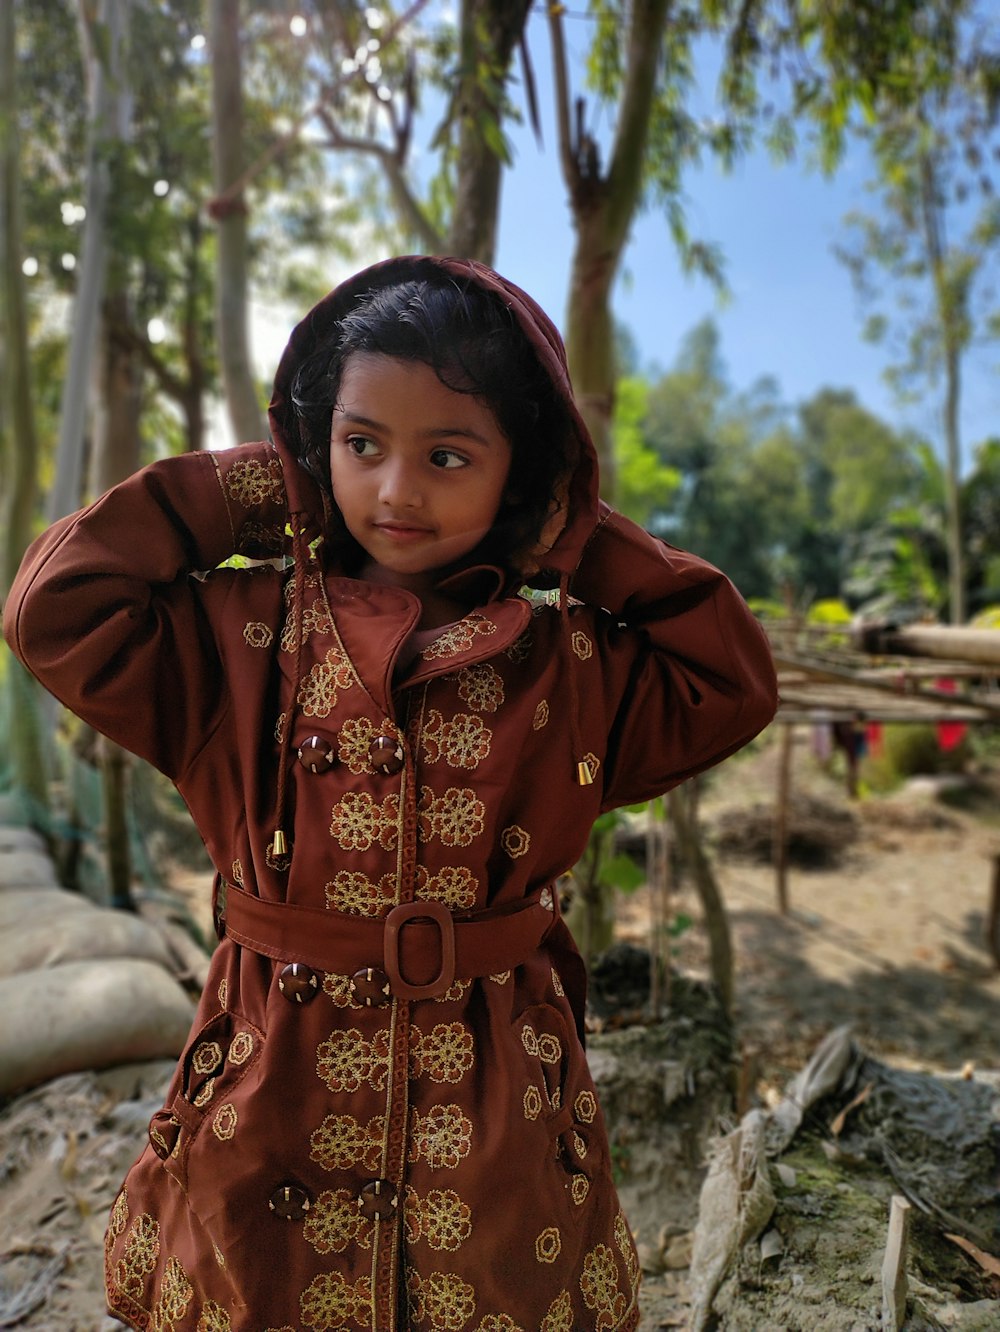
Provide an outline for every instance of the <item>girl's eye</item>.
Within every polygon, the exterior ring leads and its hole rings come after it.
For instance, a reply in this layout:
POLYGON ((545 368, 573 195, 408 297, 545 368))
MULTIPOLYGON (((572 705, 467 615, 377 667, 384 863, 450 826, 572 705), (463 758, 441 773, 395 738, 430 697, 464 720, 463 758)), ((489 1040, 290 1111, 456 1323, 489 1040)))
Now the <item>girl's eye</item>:
POLYGON ((463 455, 448 449, 441 448, 434 450, 430 456, 432 465, 439 468, 457 468, 467 466, 469 462, 463 455))
POLYGON ((376 455, 377 451, 377 447, 374 441, 367 437, 354 435, 347 437, 346 443, 348 448, 358 457, 371 457, 376 455))

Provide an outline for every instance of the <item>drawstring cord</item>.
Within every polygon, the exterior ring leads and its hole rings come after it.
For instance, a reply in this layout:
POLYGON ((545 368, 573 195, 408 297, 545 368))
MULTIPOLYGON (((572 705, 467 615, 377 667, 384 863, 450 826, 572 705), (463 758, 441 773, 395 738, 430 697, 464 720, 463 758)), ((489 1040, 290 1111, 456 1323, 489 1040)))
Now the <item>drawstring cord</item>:
POLYGON ((573 647, 569 608, 569 573, 563 572, 560 577, 559 588, 559 610, 568 670, 571 742, 576 769, 576 779, 579 785, 586 786, 593 784, 594 775, 587 759, 583 754, 583 745, 580 730, 580 700, 576 666, 574 661, 575 651, 573 647))
POLYGON ((305 595, 306 559, 309 553, 299 515, 293 513, 290 517, 292 529, 292 554, 294 569, 292 620, 294 643, 294 666, 292 691, 279 745, 278 770, 274 834, 268 850, 268 858, 273 868, 280 871, 287 870, 291 856, 291 850, 284 829, 284 821, 291 736, 301 680, 301 665, 305 633, 304 604, 305 595))

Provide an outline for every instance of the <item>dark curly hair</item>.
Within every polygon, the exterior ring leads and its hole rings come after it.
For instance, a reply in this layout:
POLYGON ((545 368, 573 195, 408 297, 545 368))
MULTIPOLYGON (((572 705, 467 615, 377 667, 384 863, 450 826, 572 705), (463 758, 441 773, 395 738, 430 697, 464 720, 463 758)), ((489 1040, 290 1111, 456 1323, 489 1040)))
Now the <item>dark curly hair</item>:
POLYGON ((512 458, 507 488, 492 531, 477 552, 477 557, 512 566, 537 542, 552 500, 575 463, 575 432, 566 403, 544 369, 516 319, 501 299, 478 285, 429 267, 423 275, 361 292, 353 305, 297 368, 291 383, 290 395, 298 432, 298 457, 332 501, 337 523, 343 525, 332 493, 329 453, 333 409, 338 399, 344 367, 350 355, 363 352, 421 362, 432 368, 446 388, 475 396, 492 413, 511 446, 512 458))

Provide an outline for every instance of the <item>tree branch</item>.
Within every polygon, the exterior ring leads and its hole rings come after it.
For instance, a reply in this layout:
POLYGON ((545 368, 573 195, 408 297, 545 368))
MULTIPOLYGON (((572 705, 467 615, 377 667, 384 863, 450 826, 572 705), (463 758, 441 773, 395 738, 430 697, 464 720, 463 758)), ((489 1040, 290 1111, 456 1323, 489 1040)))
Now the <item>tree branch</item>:
POLYGON ((579 171, 574 147, 571 126, 569 80, 561 8, 558 4, 551 3, 548 10, 554 76, 559 152, 565 182, 572 196, 579 184, 579 171))

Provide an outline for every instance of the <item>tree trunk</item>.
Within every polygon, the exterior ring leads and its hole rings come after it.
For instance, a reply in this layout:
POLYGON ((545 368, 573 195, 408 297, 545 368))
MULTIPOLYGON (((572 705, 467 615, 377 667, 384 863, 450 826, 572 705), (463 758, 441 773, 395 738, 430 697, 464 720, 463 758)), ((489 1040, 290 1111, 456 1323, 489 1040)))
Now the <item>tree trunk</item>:
MULTIPOLYGON (((30 361, 22 255, 21 175, 18 124, 14 7, 9 3, 0 5, 0 283, 2 310, 0 349, 0 455, 4 483, 0 508, 3 536, 0 594, 5 596, 30 538, 37 499, 37 437, 31 392, 30 361)), ((36 683, 11 655, 7 667, 8 745, 15 787, 27 801, 29 819, 43 827, 47 825, 48 793, 41 735, 40 692, 36 683)))
MULTIPOLYGON (((248 264, 247 209, 242 191, 217 203, 212 213, 217 223, 217 322, 226 404, 237 442, 267 438, 251 364, 248 327, 248 264)), ((243 111, 240 38, 240 0, 211 0, 214 171, 215 194, 220 197, 241 175, 243 168, 243 111)))
POLYGON ((80 30, 85 62, 90 75, 90 108, 86 172, 86 216, 67 373, 62 400, 54 483, 47 514, 50 522, 73 511, 82 501, 83 460, 88 418, 87 406, 107 265, 107 215, 111 186, 110 146, 124 135, 130 112, 130 99, 123 73, 123 54, 127 40, 130 0, 102 0, 95 27, 100 28, 107 53, 107 66, 95 55, 91 22, 81 10, 80 30))
POLYGON ((728 1013, 732 1012, 734 989, 732 943, 725 906, 710 862, 702 845, 696 819, 692 813, 688 787, 682 786, 672 790, 668 797, 670 812, 681 854, 693 876, 701 903, 709 945, 711 974, 724 1010, 728 1013))
POLYGON ((962 285, 949 280, 939 199, 940 191, 935 163, 929 151, 920 157, 920 192, 923 233, 933 287, 945 369, 945 397, 943 420, 946 448, 946 497, 950 619, 952 624, 963 624, 965 619, 964 562, 960 505, 961 448, 959 419, 961 388, 961 356, 968 342, 968 325, 967 296, 962 285))
POLYGON ((530 5, 529 0, 463 0, 460 31, 460 89, 458 95, 458 133, 455 199, 447 246, 449 253, 490 264, 494 262, 503 162, 495 139, 502 134, 505 89, 514 48, 523 33, 530 5), (494 143, 485 130, 487 126, 495 127, 494 143))
POLYGON ((585 128, 583 99, 576 103, 575 128, 571 128, 570 94, 562 24, 562 5, 549 7, 561 161, 576 233, 567 316, 567 349, 570 373, 582 413, 598 450, 604 496, 614 498, 614 468, 611 435, 615 375, 611 304, 613 286, 634 216, 641 200, 643 168, 656 89, 657 72, 671 0, 635 0, 631 7, 621 101, 608 171, 601 173, 598 145, 585 128))

